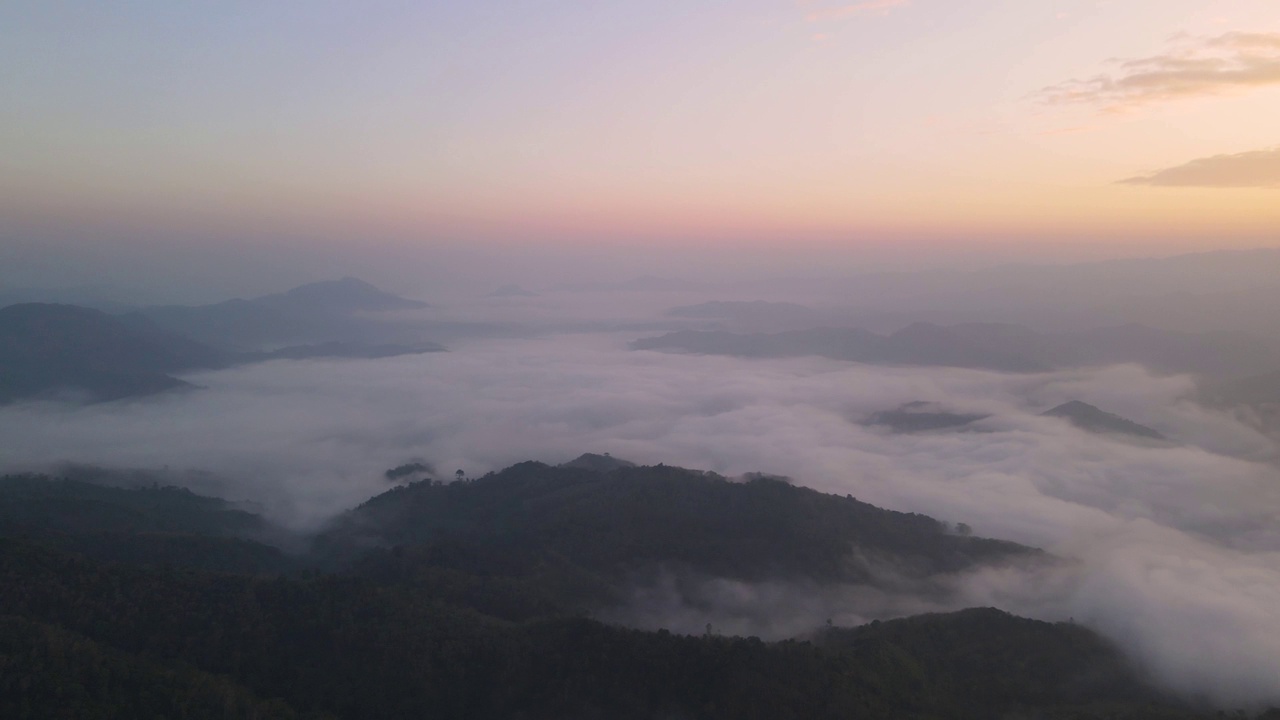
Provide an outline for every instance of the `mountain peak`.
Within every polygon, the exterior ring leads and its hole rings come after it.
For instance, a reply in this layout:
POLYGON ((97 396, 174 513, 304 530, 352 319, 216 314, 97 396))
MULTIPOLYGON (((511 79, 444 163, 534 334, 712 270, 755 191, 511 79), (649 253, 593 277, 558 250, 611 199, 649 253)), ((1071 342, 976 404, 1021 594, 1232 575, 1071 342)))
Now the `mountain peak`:
POLYGON ((625 460, 613 457, 608 453, 601 454, 585 453, 573 460, 562 464, 558 467, 565 468, 589 470, 597 472, 610 472, 618 469, 636 467, 635 463, 625 460))
POLYGON ((1043 416, 1064 418, 1069 421, 1078 428, 1097 433, 1121 434, 1161 441, 1168 440, 1165 436, 1155 430, 1114 414, 1104 411, 1097 407, 1078 400, 1071 400, 1042 413, 1043 416))

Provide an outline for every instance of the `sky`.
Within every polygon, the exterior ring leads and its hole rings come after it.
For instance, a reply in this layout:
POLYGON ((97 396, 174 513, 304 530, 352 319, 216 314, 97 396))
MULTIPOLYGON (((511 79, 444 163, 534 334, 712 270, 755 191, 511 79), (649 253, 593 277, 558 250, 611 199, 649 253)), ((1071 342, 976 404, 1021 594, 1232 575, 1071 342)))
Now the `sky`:
POLYGON ((176 273, 192 283, 220 268, 224 281, 289 265, 299 274, 337 274, 363 263, 403 286, 412 266, 500 256, 516 266, 543 252, 646 257, 652 270, 669 270, 654 255, 763 267, 803 256, 810 263, 923 262, 983 251, 990 257, 1072 258, 1141 255, 1280 245, 1280 10, 1273 0, 668 0, 587 3, 569 0, 441 2, 90 2, 11 0, 0 8, 0 283, 137 281, 136 272, 176 273))

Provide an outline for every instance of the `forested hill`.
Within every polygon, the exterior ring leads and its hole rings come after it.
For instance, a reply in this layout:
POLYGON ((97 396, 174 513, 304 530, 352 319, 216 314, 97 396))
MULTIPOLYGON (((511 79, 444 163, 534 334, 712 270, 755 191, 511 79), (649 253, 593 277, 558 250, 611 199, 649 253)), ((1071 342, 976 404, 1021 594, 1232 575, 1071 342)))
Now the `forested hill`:
POLYGON ((268 578, 93 563, 21 542, 0 539, 0 693, 7 718, 81 717, 132 718, 142 703, 165 717, 497 718, 761 718, 964 718, 1027 716, 1051 718, 1191 718, 1197 714, 1140 684, 1111 646, 1080 627, 1023 620, 995 611, 970 612, 876 625, 850 635, 770 644, 754 639, 625 630, 581 618, 549 617, 519 623, 505 622, 443 599, 433 585, 382 585, 360 578, 325 576, 268 578))
POLYGON ((616 598, 625 569, 651 562, 740 578, 807 578, 815 582, 860 582, 870 577, 855 557, 877 556, 924 574, 1043 556, 1025 547, 953 534, 939 521, 813 492, 769 477, 734 483, 712 474, 669 467, 623 467, 605 472, 524 463, 472 481, 415 484, 377 497, 346 515, 317 541, 318 555, 289 557, 261 541, 271 538, 267 521, 221 500, 169 487, 112 488, 32 476, 0 477, 0 718, 214 718, 703 719, 840 718, 958 720, 1010 717, 1166 719, 1202 717, 1196 710, 1146 685, 1112 645, 1083 627, 1024 620, 990 608, 816 631, 810 638, 784 641, 632 630, 591 620, 582 601, 616 598))
POLYGON ((285 543, 286 533, 258 515, 238 508, 223 499, 201 496, 179 487, 146 486, 125 488, 37 475, 10 475, 0 477, 0 537, 17 537, 103 561, 245 573, 277 572, 301 566, 303 559, 292 557, 275 545, 285 543))
POLYGON ((590 572, 613 575, 646 566, 659 565, 690 568, 709 575, 749 580, 807 579, 825 582, 868 582, 880 564, 894 568, 895 573, 922 576, 960 571, 981 564, 1039 557, 1039 551, 1012 543, 955 534, 946 524, 925 516, 884 510, 848 497, 829 495, 764 476, 741 482, 704 472, 668 466, 622 467, 606 472, 528 462, 473 480, 446 484, 423 482, 383 493, 346 515, 317 543, 321 551, 332 555, 369 546, 410 546, 452 542, 491 548, 511 548, 525 554, 535 549, 547 555, 565 559, 590 572))

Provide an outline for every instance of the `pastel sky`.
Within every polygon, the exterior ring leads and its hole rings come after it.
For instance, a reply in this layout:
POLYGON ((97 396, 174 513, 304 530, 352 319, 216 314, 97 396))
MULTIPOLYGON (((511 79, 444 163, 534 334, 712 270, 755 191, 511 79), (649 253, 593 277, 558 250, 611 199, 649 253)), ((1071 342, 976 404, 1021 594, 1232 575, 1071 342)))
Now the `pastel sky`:
POLYGON ((1280 6, 1273 0, 518 0, 419 1, 223 0, 219 2, 6 0, 0 10, 0 210, 10 227, 91 235, 95 227, 224 229, 240 236, 276 233, 327 238, 385 237, 406 244, 471 240, 515 245, 550 241, 597 247, 638 242, 856 247, 861 243, 935 244, 981 242, 1191 249, 1280 245, 1280 6))

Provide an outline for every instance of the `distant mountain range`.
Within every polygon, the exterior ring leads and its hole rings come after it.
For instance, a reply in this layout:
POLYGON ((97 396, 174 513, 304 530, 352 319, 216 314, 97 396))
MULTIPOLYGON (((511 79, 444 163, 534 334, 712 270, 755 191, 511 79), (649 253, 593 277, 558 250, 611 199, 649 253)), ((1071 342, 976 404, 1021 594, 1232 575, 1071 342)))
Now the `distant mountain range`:
POLYGON ((761 358, 815 355, 870 364, 937 366, 1028 372, 1047 370, 1050 366, 1040 358, 1025 352, 1009 351, 989 341, 987 326, 957 329, 919 323, 887 336, 860 329, 824 328, 767 334, 742 335, 724 332, 680 331, 657 337, 637 340, 630 344, 632 349, 674 351, 761 358))
POLYGON ((377 333, 366 328, 372 323, 356 313, 421 308, 425 304, 392 296, 357 280, 350 279, 304 286, 289 292, 248 301, 233 301, 212 306, 159 308, 114 316, 92 309, 68 305, 29 303, 0 308, 0 404, 26 399, 61 398, 97 401, 113 400, 193 387, 174 374, 274 359, 343 358, 379 358, 444 350, 442 345, 424 341, 409 343, 372 342, 350 339, 350 335, 377 337, 377 333), (320 341, 262 350, 237 350, 252 337, 262 342, 316 336, 320 341), (222 343, 205 342, 202 337, 217 337, 222 343))
POLYGON ((1280 338, 1280 316, 1270 310, 1280 303, 1280 248, 1245 251, 1225 251, 1160 258, 1141 258, 1078 264, 1010 265, 971 270, 962 269, 853 275, 835 273, 825 278, 795 279, 788 284, 812 297, 824 297, 845 309, 843 321, 826 320, 822 324, 860 327, 885 332, 918 320, 946 325, 975 322, 1001 322, 1055 330, 1074 330, 1131 323, 1187 332, 1243 332, 1263 339, 1280 338))
POLYGON ((0 403, 21 399, 71 393, 99 400, 110 400, 191 386, 171 374, 192 369, 224 367, 231 362, 231 355, 139 320, 125 322, 96 310, 67 305, 25 304, 0 308, 0 403))
POLYGON ((609 472, 620 469, 636 467, 635 463, 614 457, 607 453, 603 454, 585 453, 574 459, 560 465, 559 468, 588 470, 599 472, 609 472))
POLYGON ((383 336, 378 323, 368 316, 372 314, 427 308, 426 303, 393 295, 355 278, 349 277, 338 280, 319 282, 301 286, 287 292, 246 300, 238 299, 210 305, 194 306, 163 306, 140 309, 126 317, 140 317, 168 330, 216 347, 246 351, 255 351, 286 346, 340 341, 347 342, 378 342, 383 336))
POLYGON ((1142 364, 1158 372, 1187 372, 1215 376, 1229 376, 1280 365, 1280 358, 1269 345, 1248 336, 1228 333, 1180 333, 1135 324, 1064 333, 1041 333, 1022 326, 991 323, 974 323, 945 326, 917 322, 888 335, 855 328, 815 328, 772 333, 739 334, 730 332, 685 330, 633 341, 633 350, 653 350, 747 357, 790 357, 812 355, 871 364, 982 369, 1017 372, 1036 372, 1060 368, 1132 362, 1142 364))
MULTIPOLYGON (((875 412, 860 422, 863 426, 885 428, 895 433, 917 433, 935 431, 983 431, 982 425, 974 428, 974 424, 991 417, 989 414, 956 412, 936 403, 921 401, 905 403, 895 409, 875 412)), ((1064 419, 1076 427, 1090 432, 1140 438, 1164 442, 1169 439, 1155 430, 1083 402, 1073 400, 1057 406, 1040 415, 1064 419)))

